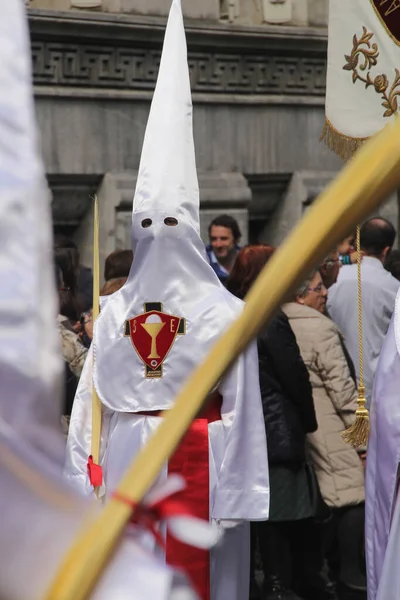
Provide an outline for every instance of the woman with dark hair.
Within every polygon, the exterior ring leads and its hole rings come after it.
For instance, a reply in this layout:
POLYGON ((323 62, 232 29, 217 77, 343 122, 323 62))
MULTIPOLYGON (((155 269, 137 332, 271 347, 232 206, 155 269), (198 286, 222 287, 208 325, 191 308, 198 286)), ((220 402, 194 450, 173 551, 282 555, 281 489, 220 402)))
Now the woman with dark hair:
MULTIPOLYGON (((308 591, 305 599, 336 599, 334 588, 327 579, 322 576, 322 552, 319 532, 314 524, 315 508, 315 495, 306 459, 306 434, 315 431, 317 427, 311 386, 307 370, 300 355, 295 336, 284 313, 280 311, 259 336, 258 342, 260 384, 268 446, 270 477, 270 516, 268 522, 252 523, 252 560, 258 542, 264 573, 264 600, 300 600, 295 591, 299 587, 308 591)), ((228 290, 243 299, 275 249, 270 246, 260 244, 245 247, 239 252, 227 283, 228 290)))

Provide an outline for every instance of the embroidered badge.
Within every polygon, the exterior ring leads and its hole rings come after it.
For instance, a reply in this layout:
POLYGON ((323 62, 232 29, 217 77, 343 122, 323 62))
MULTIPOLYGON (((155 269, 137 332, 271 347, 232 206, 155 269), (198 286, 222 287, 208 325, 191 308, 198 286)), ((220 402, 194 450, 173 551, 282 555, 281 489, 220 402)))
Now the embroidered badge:
POLYGON ((136 316, 130 319, 125 322, 124 335, 130 337, 133 346, 145 366, 145 377, 152 378, 158 378, 162 377, 162 364, 170 350, 174 342, 177 335, 185 335, 186 323, 184 318, 179 317, 167 314, 163 312, 162 304, 158 302, 149 302, 144 304, 144 313, 136 316))

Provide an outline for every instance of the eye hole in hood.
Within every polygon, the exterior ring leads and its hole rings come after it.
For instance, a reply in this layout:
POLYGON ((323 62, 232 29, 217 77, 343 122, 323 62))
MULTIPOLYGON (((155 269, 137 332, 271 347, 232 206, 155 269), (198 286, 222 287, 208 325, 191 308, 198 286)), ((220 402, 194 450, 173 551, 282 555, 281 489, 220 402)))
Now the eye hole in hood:
POLYGON ((142 220, 141 225, 143 228, 147 228, 151 226, 152 224, 152 220, 149 218, 147 218, 142 220))
POLYGON ((174 226, 178 225, 178 221, 176 218, 172 217, 166 217, 164 220, 165 225, 170 226, 174 226))

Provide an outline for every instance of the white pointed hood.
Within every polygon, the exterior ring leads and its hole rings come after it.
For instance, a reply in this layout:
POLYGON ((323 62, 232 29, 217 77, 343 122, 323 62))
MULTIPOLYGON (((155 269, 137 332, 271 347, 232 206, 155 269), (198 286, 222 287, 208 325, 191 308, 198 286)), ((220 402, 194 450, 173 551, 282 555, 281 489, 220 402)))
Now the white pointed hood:
POLYGON ((164 225, 156 221, 158 216, 172 216, 189 225, 199 234, 199 193, 196 169, 192 121, 193 114, 185 34, 180 1, 174 0, 171 8, 167 26, 157 82, 152 102, 144 140, 133 207, 133 249, 140 238, 141 219, 147 216, 153 220, 153 227, 164 225))
POLYGON ((61 399, 56 383, 61 370, 61 363, 56 325, 56 301, 52 255, 50 202, 41 159, 37 147, 31 76, 31 53, 23 4, 20 0, 4 3, 4 13, 0 19, 0 273, 0 422, 12 428, 20 440, 42 449, 46 446, 55 454, 57 444, 54 438, 59 427, 61 399))
POLYGON ((133 206, 132 233, 133 265, 126 285, 105 303, 95 327, 94 348, 95 359, 94 380, 100 398, 104 404, 118 411, 156 410, 169 407, 179 387, 202 358, 225 326, 234 318, 241 306, 223 287, 208 262, 199 231, 199 194, 195 160, 192 119, 193 115, 185 34, 180 0, 173 0, 167 25, 158 78, 147 125, 133 206), (146 324, 158 323, 158 331, 146 324))

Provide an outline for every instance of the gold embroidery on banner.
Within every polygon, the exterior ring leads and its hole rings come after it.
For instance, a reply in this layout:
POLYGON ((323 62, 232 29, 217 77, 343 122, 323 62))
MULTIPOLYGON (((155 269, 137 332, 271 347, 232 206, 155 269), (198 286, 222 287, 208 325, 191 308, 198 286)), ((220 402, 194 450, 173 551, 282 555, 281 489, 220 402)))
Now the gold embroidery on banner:
POLYGON ((378 44, 370 42, 375 34, 367 32, 367 28, 363 27, 363 35, 358 39, 355 33, 353 37, 353 48, 350 55, 345 55, 346 63, 343 67, 343 70, 352 71, 352 77, 354 85, 358 81, 364 82, 366 88, 373 86, 376 93, 380 94, 383 101, 382 106, 386 109, 382 116, 386 117, 390 117, 398 113, 398 101, 397 97, 400 96, 400 71, 396 67, 394 80, 391 86, 387 75, 383 73, 371 78, 371 68, 377 66, 379 55, 379 49, 378 44), (364 72, 365 76, 361 73, 364 72))

